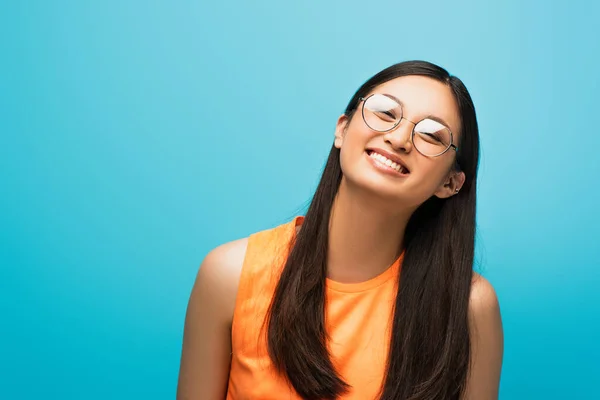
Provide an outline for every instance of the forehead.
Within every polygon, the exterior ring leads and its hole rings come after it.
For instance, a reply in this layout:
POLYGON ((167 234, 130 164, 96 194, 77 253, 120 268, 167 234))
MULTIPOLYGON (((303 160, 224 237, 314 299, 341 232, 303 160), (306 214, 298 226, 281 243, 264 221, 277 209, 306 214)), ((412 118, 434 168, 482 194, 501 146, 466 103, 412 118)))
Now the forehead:
POLYGON ((457 104, 451 89, 445 84, 431 78, 420 76, 411 75, 397 78, 384 83, 375 88, 372 93, 383 93, 392 95, 398 99, 403 103, 403 111, 404 117, 414 122, 416 122, 428 116, 435 116, 447 122, 449 128, 457 135, 460 130, 460 118, 457 104))

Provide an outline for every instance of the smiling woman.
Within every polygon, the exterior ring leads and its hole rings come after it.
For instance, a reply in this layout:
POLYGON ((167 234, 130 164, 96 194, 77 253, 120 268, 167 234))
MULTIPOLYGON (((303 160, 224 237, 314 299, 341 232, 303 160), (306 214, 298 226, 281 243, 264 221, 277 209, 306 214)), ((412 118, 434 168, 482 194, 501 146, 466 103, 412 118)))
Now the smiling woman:
POLYGON ((502 324, 495 292, 486 280, 473 272, 477 168, 479 157, 479 137, 474 105, 463 83, 440 67, 420 60, 396 64, 376 74, 360 87, 337 122, 334 141, 324 172, 307 214, 288 223, 221 246, 211 251, 201 265, 188 305, 177 399, 480 399, 497 399, 503 350, 502 324))

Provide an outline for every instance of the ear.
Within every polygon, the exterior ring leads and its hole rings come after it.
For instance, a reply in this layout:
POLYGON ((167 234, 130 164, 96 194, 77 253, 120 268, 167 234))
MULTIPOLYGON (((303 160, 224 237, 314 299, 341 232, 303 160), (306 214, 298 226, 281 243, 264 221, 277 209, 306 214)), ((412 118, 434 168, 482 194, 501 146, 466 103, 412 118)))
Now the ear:
POLYGON ((437 198, 448 198, 458 193, 462 187, 464 183, 466 178, 464 172, 460 171, 452 170, 447 177, 442 185, 438 189, 434 194, 437 198))
POLYGON ((335 132, 334 146, 339 149, 342 147, 343 141, 346 133, 346 129, 348 122, 348 117, 344 114, 343 114, 338 118, 337 122, 335 132))

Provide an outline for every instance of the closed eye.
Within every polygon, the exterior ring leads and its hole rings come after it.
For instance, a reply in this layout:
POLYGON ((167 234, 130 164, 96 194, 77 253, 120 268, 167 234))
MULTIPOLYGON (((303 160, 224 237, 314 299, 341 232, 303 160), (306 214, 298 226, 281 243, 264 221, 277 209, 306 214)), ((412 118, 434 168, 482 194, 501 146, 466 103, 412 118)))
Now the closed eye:
POLYGON ((438 143, 442 143, 442 141, 439 136, 435 133, 423 132, 416 132, 422 137, 426 140, 431 142, 433 141, 438 143))
POLYGON ((390 111, 378 111, 374 113, 379 117, 383 119, 395 120, 396 118, 394 114, 390 111))

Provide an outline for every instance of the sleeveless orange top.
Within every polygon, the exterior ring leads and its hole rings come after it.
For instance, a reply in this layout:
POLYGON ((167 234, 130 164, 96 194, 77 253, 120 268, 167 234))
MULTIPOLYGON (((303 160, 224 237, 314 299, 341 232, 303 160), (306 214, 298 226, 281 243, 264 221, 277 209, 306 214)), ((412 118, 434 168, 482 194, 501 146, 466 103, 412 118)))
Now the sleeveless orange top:
MULTIPOLYGON (((293 221, 275 228, 256 233, 249 237, 245 260, 242 268, 232 325, 232 356, 227 396, 227 400, 267 400, 271 399, 302 400, 285 378, 276 371, 268 355, 265 331, 262 326, 282 269, 289 252, 289 245, 296 233, 296 227, 301 224, 303 217, 296 217, 293 221)), ((350 391, 339 399, 348 400, 362 400, 375 399, 382 385, 389 346, 393 305, 395 300, 401 257, 379 276, 365 282, 346 284, 326 279, 326 328, 330 338, 329 349, 333 364, 340 375, 351 387, 350 391)))

